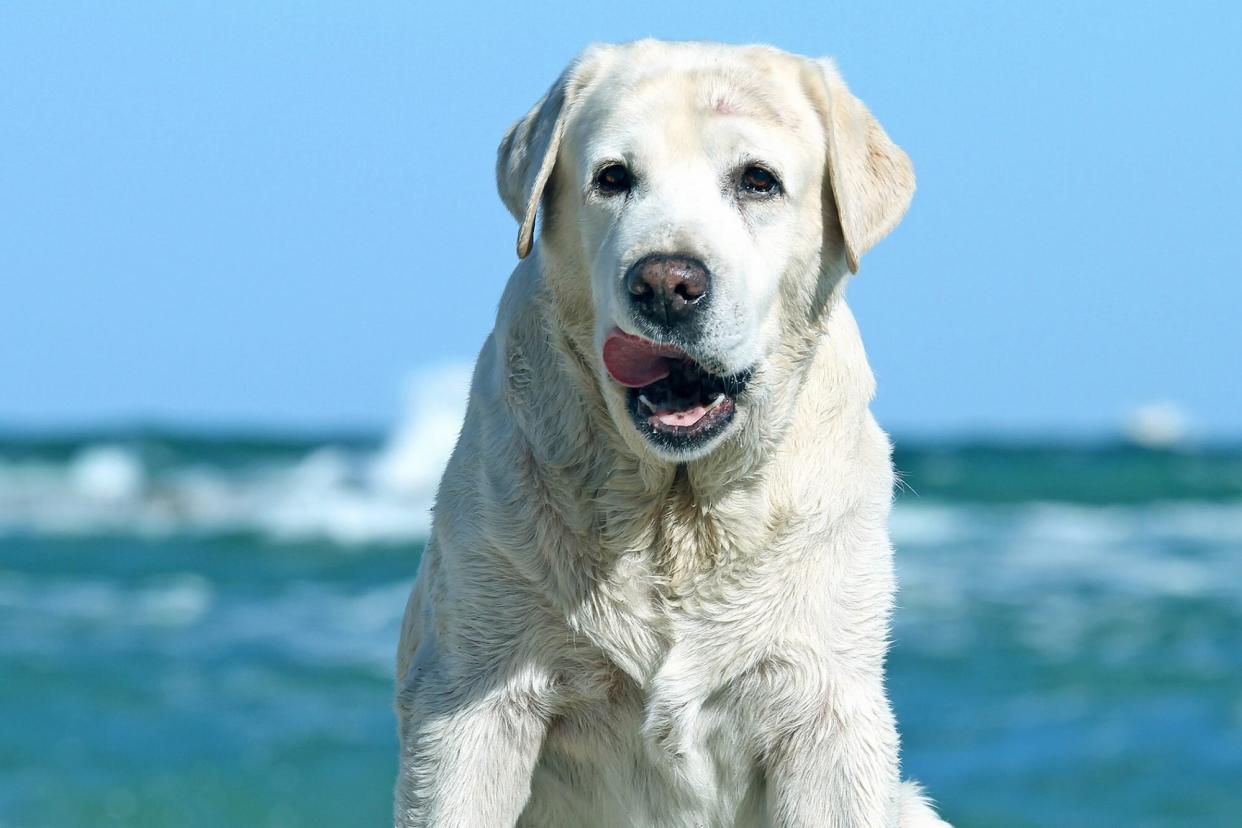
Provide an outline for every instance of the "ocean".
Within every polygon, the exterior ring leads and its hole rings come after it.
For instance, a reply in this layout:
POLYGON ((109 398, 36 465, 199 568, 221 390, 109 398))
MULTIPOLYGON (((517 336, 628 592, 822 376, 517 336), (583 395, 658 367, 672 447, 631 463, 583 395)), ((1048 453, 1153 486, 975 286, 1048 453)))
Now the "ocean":
MULTIPOLYGON (((393 653, 406 594, 416 572, 434 487, 458 420, 419 417, 392 435, 208 434, 147 429, 0 438, 0 826, 363 826, 388 821, 397 742, 390 706, 393 653)), ((903 736, 904 774, 921 780, 957 827, 1242 826, 1242 446, 1143 447, 1122 441, 898 441, 895 461, 902 475, 892 525, 901 584, 888 679, 903 736)))

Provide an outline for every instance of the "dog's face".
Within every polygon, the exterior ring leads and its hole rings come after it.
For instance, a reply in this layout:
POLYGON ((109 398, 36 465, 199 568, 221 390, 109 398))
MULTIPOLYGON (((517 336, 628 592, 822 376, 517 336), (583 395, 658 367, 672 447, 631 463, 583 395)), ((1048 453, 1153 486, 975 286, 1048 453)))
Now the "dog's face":
MULTIPOLYGON (((820 280, 836 281, 874 239, 875 225, 851 238, 841 185, 826 191, 830 155, 840 138, 863 142, 857 149, 835 148, 840 160, 875 167, 877 143, 867 134, 874 123, 827 66, 768 49, 648 42, 594 49, 585 54, 503 142, 498 167, 502 195, 523 224, 518 253, 529 250, 535 210, 543 198, 545 258, 564 320, 589 333, 599 381, 613 419, 632 445, 677 463, 706 455, 744 421, 757 384, 772 376, 772 355, 792 319, 809 319, 811 303, 820 280)), ((913 189, 907 161, 875 125, 892 160, 878 159, 909 179, 909 185, 869 182, 863 187, 896 204, 897 215, 883 220, 895 224, 913 189)))

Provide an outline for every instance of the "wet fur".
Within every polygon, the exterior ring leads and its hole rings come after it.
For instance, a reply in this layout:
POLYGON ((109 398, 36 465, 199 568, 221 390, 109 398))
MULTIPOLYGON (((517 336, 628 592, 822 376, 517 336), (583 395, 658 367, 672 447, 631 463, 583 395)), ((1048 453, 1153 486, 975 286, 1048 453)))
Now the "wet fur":
POLYGON ((866 143, 873 122, 828 66, 767 49, 648 42, 589 50, 504 140, 499 171, 502 195, 521 223, 518 264, 476 366, 465 425, 438 492, 433 529, 403 623, 397 671, 401 750, 395 817, 397 826, 840 826, 943 826, 913 784, 899 782, 897 733, 882 682, 894 583, 887 523, 893 481, 889 442, 867 410, 874 386, 856 325, 842 297, 843 280, 865 250, 898 220, 914 187, 907 160, 888 140, 866 143), (861 117, 845 138, 865 145, 837 151, 788 219, 795 231, 771 284, 770 308, 753 332, 763 351, 743 412, 729 436, 703 456, 676 463, 649 450, 626 416, 599 360, 599 336, 607 303, 591 291, 580 200, 568 158, 575 157, 572 117, 586 118, 592 81, 654 58, 672 73, 696 66, 719 91, 717 112, 747 105, 729 96, 733 77, 749 71, 744 89, 770 89, 775 102, 801 88, 801 108, 823 120, 804 130, 808 154, 831 152, 833 117, 861 117), (868 165, 890 180, 868 183, 832 164, 868 165), (543 232, 535 244, 533 210, 545 207, 543 232))

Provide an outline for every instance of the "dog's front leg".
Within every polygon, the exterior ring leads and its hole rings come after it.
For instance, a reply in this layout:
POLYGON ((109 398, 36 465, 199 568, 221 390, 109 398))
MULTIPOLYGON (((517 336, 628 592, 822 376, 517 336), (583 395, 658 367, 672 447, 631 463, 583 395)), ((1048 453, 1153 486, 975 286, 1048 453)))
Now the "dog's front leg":
POLYGON ((512 693, 506 688, 483 694, 467 690, 448 690, 430 683, 413 681, 398 696, 401 748, 394 821, 396 828, 500 828, 514 825, 529 796, 531 776, 543 741, 546 720, 537 713, 529 696, 512 693))
POLYGON ((769 814, 773 828, 895 828, 899 825, 898 742, 892 713, 878 675, 834 680, 827 696, 805 701, 793 727, 770 748, 766 770, 769 814))

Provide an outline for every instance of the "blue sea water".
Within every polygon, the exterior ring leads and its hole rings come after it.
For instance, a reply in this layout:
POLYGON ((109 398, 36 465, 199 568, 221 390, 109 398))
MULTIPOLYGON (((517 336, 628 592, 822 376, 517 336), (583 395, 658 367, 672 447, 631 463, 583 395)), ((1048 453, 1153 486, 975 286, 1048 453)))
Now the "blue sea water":
MULTIPOLYGON (((406 440, 367 436, 193 435, 144 431, 0 439, 0 826, 320 826, 385 824, 397 749, 390 706, 392 657, 404 602, 417 566, 441 455, 427 449, 434 427, 406 440)), ((888 682, 903 732, 905 773, 922 780, 956 826, 1242 826, 1242 447, 1151 449, 1121 443, 898 442, 897 464, 904 478, 892 521, 901 585, 888 682)))

